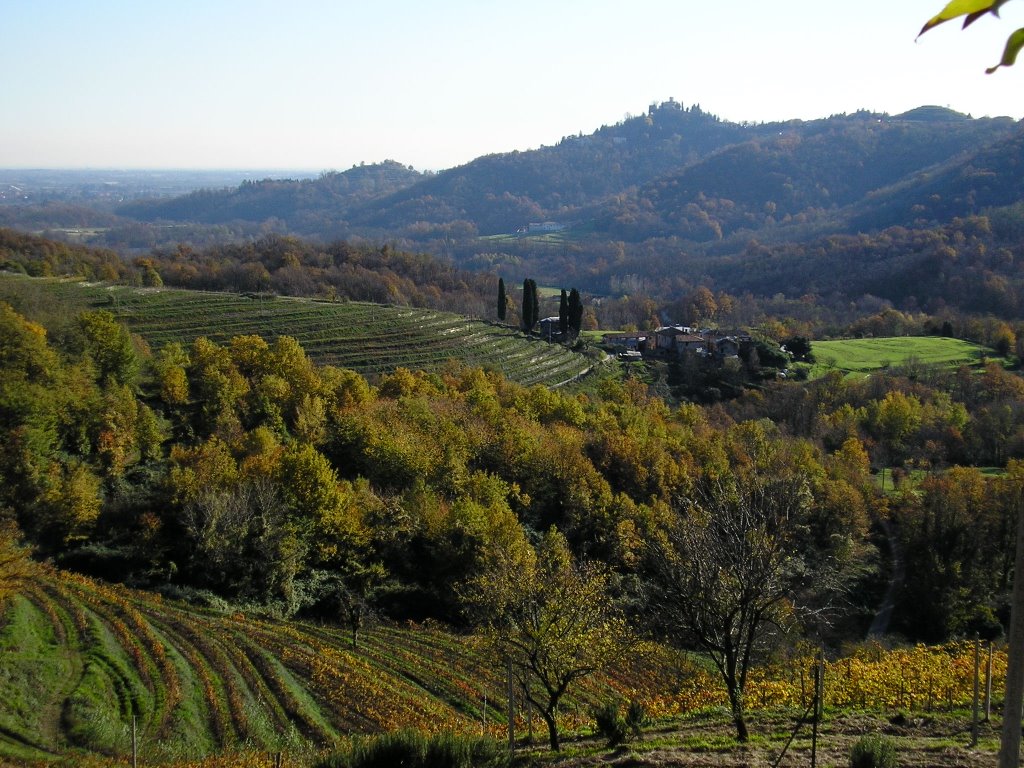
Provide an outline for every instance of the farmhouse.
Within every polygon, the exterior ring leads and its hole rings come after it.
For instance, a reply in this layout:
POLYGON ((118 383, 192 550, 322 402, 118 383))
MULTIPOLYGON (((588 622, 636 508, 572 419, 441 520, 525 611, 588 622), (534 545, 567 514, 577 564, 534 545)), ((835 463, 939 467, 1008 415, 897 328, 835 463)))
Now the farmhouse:
POLYGON ((688 327, 675 325, 677 326, 663 326, 654 330, 655 342, 655 348, 658 352, 667 353, 676 351, 676 337, 682 335, 687 335, 692 333, 692 329, 688 327))
POLYGON ((674 337, 675 348, 675 352, 681 356, 690 353, 700 355, 706 355, 708 351, 708 344, 705 338, 701 336, 693 334, 679 334, 674 337))
POLYGON ((649 338, 646 333, 607 333, 602 336, 604 345, 617 350, 633 352, 641 352, 647 348, 649 338))

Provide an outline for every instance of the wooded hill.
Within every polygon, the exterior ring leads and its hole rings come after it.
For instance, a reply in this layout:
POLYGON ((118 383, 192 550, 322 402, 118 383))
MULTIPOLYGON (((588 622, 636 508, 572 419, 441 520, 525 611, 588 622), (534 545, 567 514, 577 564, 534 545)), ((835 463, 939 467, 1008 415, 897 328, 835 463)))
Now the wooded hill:
MULTIPOLYGON (((1002 143, 1015 128, 1010 119, 975 119, 947 110, 927 107, 896 116, 862 112, 820 120, 751 125, 728 124, 694 106, 667 102, 642 115, 585 136, 564 137, 557 145, 532 151, 490 155, 453 169, 421 177, 393 161, 301 182, 253 181, 233 190, 200 192, 170 201, 126 205, 117 212, 134 219, 228 223, 239 220, 258 223, 272 218, 294 233, 325 237, 369 232, 424 242, 446 234, 456 239, 513 232, 531 222, 553 220, 569 226, 587 226, 610 237, 633 241, 673 235, 695 242, 716 241, 740 229, 754 231, 779 223, 820 221, 876 192, 904 181, 927 198, 955 182, 954 177, 914 177, 935 165, 953 162, 961 178, 966 161, 977 175, 990 173, 993 158, 1017 150, 1002 143)), ((991 194, 969 201, 952 194, 946 205, 925 211, 873 212, 873 203, 857 219, 858 226, 906 225, 930 212, 946 220, 1006 201, 994 184, 991 194)))

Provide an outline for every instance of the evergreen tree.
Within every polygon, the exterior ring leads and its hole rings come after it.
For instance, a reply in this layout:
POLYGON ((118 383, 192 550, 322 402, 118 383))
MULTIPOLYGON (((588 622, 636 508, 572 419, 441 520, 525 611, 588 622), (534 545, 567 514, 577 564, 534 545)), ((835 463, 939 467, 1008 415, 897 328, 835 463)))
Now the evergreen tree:
POLYGON ((498 320, 504 322, 506 319, 506 304, 507 300, 505 286, 503 278, 499 278, 497 304, 497 314, 498 320))
POLYGON ((563 340, 567 338, 567 333, 569 328, 568 307, 568 302, 566 290, 562 289, 560 294, 559 315, 559 330, 563 340))
POLYGON ((581 330, 583 313, 584 307, 579 293, 577 289, 573 288, 568 296, 567 307, 567 314, 568 338, 574 340, 578 337, 581 330))
POLYGON ((532 279, 526 278, 523 284, 522 313, 522 327, 527 332, 532 331, 539 318, 539 302, 536 282, 532 279))

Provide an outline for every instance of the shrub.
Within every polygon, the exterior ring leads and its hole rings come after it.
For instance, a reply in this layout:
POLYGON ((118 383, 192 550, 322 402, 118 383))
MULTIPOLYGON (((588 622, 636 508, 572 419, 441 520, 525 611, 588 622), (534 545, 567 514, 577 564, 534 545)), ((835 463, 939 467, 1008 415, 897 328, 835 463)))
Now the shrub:
POLYGON ((597 733, 607 739, 608 747, 614 747, 624 742, 629 735, 629 728, 626 722, 620 715, 620 706, 618 702, 608 702, 594 709, 592 714, 595 720, 597 733))
POLYGON ((633 700, 630 703, 626 711, 625 723, 634 739, 642 739, 642 728, 647 722, 647 714, 645 709, 640 702, 633 700))
POLYGON ((889 738, 876 734, 868 734, 858 740, 851 751, 850 764, 851 768, 897 768, 897 763, 895 743, 889 738))
POLYGON ((421 732, 408 730, 390 733, 358 741, 345 751, 336 754, 317 764, 316 768, 412 768, 498 768, 507 764, 506 754, 501 744, 493 739, 459 735, 449 733, 430 736, 421 732))
POLYGON ((624 718, 620 713, 620 703, 612 701, 604 704, 593 710, 597 733, 607 739, 609 747, 614 747, 627 741, 641 738, 641 730, 647 719, 646 711, 638 701, 631 701, 627 709, 624 718))

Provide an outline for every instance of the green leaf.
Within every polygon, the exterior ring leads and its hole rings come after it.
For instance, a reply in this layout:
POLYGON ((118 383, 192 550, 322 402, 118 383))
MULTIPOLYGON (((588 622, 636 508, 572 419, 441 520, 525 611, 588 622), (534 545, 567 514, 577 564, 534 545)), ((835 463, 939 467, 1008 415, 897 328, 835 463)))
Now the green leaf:
POLYGON ((1015 31, 1008 39, 1000 63, 985 70, 987 74, 991 74, 997 69, 1002 66, 1013 66, 1020 51, 1024 46, 1024 27, 1015 31))
POLYGON ((951 0, 942 11, 927 22, 920 31, 918 37, 932 28, 942 23, 961 16, 969 16, 965 23, 965 27, 988 12, 998 15, 998 8, 1008 0, 951 0))

